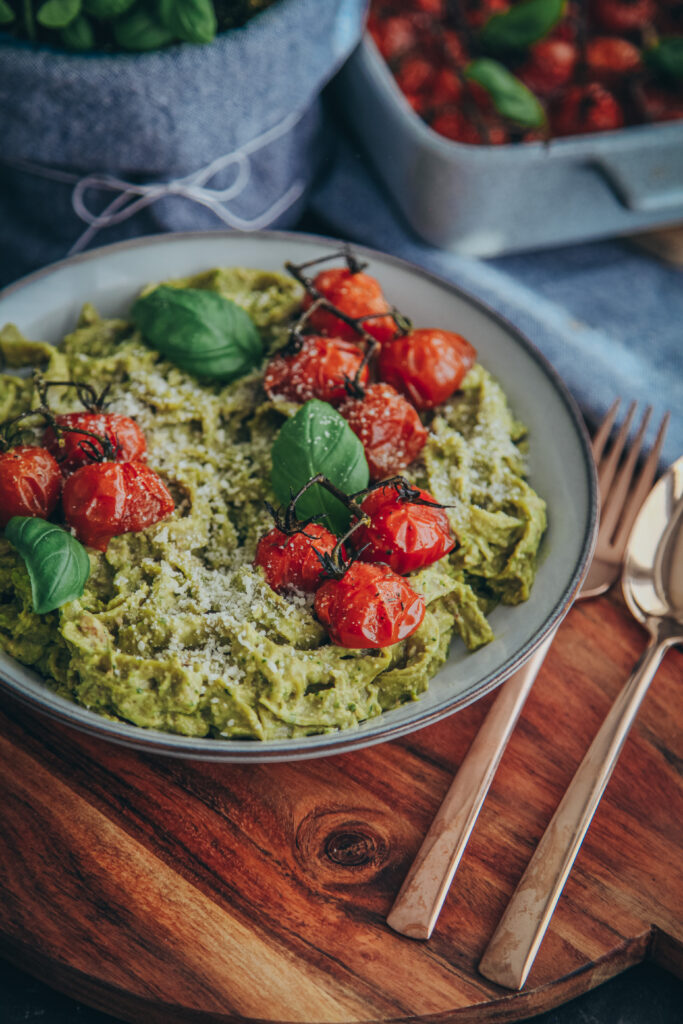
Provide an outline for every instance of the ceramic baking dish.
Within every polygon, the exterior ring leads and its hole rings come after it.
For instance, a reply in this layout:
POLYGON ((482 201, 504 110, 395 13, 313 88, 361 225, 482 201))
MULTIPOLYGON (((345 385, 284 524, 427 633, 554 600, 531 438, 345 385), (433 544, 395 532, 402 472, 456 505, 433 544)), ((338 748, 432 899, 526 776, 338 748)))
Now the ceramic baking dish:
POLYGON ((332 84, 335 101, 381 178, 415 232, 433 245, 473 255, 490 256, 629 233, 683 221, 683 122, 641 125, 604 133, 564 138, 545 143, 478 146, 453 142, 432 131, 409 106, 368 34, 332 84))

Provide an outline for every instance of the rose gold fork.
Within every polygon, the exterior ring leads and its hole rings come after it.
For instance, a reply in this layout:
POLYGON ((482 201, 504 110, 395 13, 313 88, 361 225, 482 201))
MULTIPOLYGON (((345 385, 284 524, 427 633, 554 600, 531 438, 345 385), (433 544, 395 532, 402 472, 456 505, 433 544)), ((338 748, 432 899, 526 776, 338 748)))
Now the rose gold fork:
MULTIPOLYGON (((527 663, 504 683, 457 772, 388 915, 387 922, 394 930, 412 938, 428 939, 431 935, 451 883, 501 758, 535 679, 557 631, 555 627, 527 663)), ((630 528, 653 482, 669 418, 668 412, 661 422, 655 443, 635 480, 634 475, 652 410, 648 407, 626 456, 621 462, 636 409, 636 402, 630 405, 625 420, 609 448, 607 443, 613 430, 620 402, 617 398, 598 428, 592 443, 593 456, 597 465, 601 515, 594 557, 577 599, 593 597, 605 592, 618 578, 630 528)))

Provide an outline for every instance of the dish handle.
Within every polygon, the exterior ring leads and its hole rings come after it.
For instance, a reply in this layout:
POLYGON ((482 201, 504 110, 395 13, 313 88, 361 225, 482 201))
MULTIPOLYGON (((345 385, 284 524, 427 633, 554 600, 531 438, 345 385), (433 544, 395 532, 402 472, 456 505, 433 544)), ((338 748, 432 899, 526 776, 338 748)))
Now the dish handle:
POLYGON ((622 204, 633 212, 657 212, 669 210, 680 212, 683 207, 683 141, 680 137, 670 145, 646 148, 626 154, 603 152, 596 157, 596 163, 622 204))

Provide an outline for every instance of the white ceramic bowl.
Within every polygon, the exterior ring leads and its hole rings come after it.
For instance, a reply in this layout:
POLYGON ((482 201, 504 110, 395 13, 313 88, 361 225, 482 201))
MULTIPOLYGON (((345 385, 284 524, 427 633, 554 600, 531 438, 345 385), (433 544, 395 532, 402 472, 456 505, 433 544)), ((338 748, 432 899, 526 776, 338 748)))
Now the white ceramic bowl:
MULTIPOLYGON (((459 639, 453 642, 449 659, 422 697, 349 730, 297 739, 261 742, 187 738, 108 720, 53 693, 37 675, 0 651, 0 686, 51 718, 106 739, 149 752, 216 761, 262 761, 291 760, 332 754, 391 739, 435 722, 488 693, 524 663, 568 609, 589 566, 597 524, 596 482, 589 441, 580 415, 565 386, 535 347, 492 311, 444 281, 401 260, 356 246, 391 300, 418 325, 451 328, 466 336, 478 349, 480 362, 502 383, 514 413, 529 427, 531 484, 548 502, 549 528, 543 540, 538 573, 529 601, 516 607, 499 606, 489 617, 496 639, 475 653, 468 653, 459 639)), ((330 253, 340 243, 319 237, 273 232, 245 234, 219 231, 146 237, 87 252, 30 275, 0 293, 0 324, 13 321, 28 338, 57 342, 74 326, 83 302, 92 301, 103 316, 123 316, 144 283, 191 274, 217 266, 235 265, 280 270, 286 260, 300 262, 330 253)))

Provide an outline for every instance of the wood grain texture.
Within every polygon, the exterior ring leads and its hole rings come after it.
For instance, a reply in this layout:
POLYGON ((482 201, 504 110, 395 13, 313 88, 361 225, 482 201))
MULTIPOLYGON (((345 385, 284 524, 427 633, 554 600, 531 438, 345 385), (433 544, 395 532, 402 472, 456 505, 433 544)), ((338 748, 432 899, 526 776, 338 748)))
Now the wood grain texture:
POLYGON ((126 1020, 157 1022, 425 1022, 517 1021, 573 997, 647 956, 683 974, 683 791, 680 727, 682 652, 670 651, 651 688, 584 843, 526 987, 521 993, 506 992, 479 976, 475 967, 508 899, 568 782, 646 639, 617 597, 576 605, 562 625, 510 742, 431 940, 424 944, 393 933, 384 920, 424 834, 493 697, 488 698, 428 729, 366 750, 297 764, 225 766, 140 755, 53 724, 4 697, 0 709, 0 954, 75 998, 126 1020))

